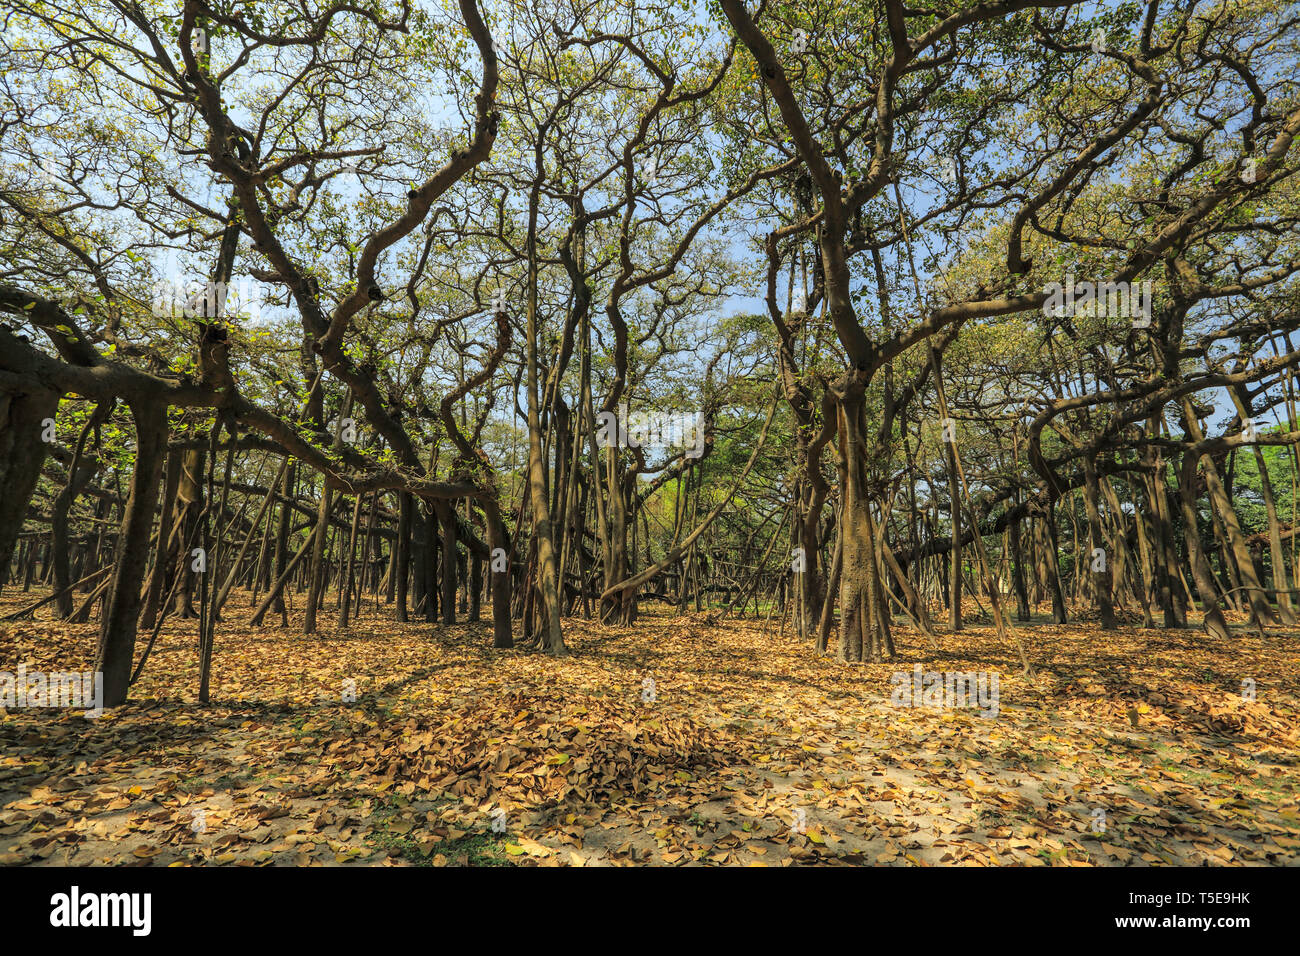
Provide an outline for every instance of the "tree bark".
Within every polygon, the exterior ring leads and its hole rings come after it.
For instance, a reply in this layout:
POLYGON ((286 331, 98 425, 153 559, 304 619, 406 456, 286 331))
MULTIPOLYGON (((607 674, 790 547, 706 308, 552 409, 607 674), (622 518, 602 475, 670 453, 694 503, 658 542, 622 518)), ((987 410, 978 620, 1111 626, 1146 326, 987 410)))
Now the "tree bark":
POLYGON ((146 565, 162 465, 167 443, 166 404, 142 400, 130 406, 137 432, 137 445, 129 495, 126 505, 114 572, 109 590, 108 607, 102 623, 96 669, 103 673, 104 706, 118 706, 127 699, 141 597, 141 585, 146 565))

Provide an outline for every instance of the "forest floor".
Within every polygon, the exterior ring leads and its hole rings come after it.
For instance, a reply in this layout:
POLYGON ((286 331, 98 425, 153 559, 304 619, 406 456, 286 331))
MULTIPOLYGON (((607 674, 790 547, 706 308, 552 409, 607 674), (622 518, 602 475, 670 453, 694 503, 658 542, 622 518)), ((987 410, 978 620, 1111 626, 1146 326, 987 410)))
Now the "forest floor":
MULTIPOLYGON (((0 709, 0 864, 621 865, 864 863, 898 865, 1300 864, 1300 634, 1278 630, 1215 641, 1201 631, 1029 623, 1018 628, 1036 672, 1022 675, 1016 649, 979 624, 931 643, 900 626, 896 661, 846 666, 759 622, 649 608, 632 629, 567 621, 568 658, 491 649, 489 625, 395 624, 371 610, 355 627, 308 638, 293 630, 222 625, 218 630, 212 706, 198 705, 195 621, 168 621, 128 704, 92 720, 66 709, 0 709), (890 675, 925 670, 998 674, 998 709, 894 706, 890 675), (1254 680, 1255 700, 1242 696, 1244 680, 1254 680)), ((96 626, 50 622, 0 623, 0 671, 79 671, 93 667, 96 626)), ((30 595, 5 596, 0 614, 32 600, 30 595)))

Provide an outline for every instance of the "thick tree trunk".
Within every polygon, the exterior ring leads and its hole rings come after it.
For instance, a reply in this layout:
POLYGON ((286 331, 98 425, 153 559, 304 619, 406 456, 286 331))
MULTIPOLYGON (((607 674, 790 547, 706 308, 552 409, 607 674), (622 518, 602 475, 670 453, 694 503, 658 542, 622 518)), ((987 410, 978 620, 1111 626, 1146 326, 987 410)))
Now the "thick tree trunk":
POLYGON ((1060 577, 1059 548, 1055 523, 1056 500, 1048 500, 1043 518, 1039 522, 1044 574, 1053 609, 1053 622, 1058 625, 1063 625, 1068 621, 1060 577))
MULTIPOLYGON (((1156 567, 1155 585, 1163 613, 1165 627, 1185 627, 1187 595, 1182 586, 1180 557, 1177 551, 1172 512, 1166 476, 1166 464, 1164 458, 1153 448, 1149 447, 1144 453, 1144 459, 1150 469, 1144 480, 1148 504, 1147 510, 1155 527, 1154 563, 1156 567)), ((1148 425, 1148 429, 1153 435, 1161 431, 1161 419, 1153 416, 1148 425)))
POLYGON ((441 587, 442 623, 449 626, 456 624, 456 593, 459 564, 457 550, 457 529, 455 509, 451 503, 439 501, 434 505, 441 532, 442 559, 441 564, 441 587))
POLYGON ((801 624, 799 630, 801 638, 810 634, 820 621, 822 603, 825 599, 825 585, 821 560, 821 516, 826 493, 810 482, 805 482, 801 492, 801 508, 798 527, 799 545, 803 550, 804 570, 800 578, 800 608, 801 624))
MULTIPOLYGON (((359 532, 363 496, 358 494, 355 499, 348 543, 340 578, 339 628, 347 628, 350 620, 353 586, 352 588, 353 569, 359 532)), ((362 580, 362 587, 364 587, 364 565, 363 563, 362 580)))
POLYGON ((147 560, 159 483, 167 441, 166 404, 143 401, 131 406, 137 437, 136 455, 108 599, 108 606, 102 622, 96 670, 103 673, 104 706, 118 706, 127 699, 141 597, 141 586, 147 560))
POLYGON ((154 627, 175 562, 175 553, 179 545, 175 542, 176 512, 176 498, 179 485, 183 452, 173 449, 166 457, 157 541, 152 570, 149 576, 146 595, 140 619, 140 626, 148 630, 154 627))
POLYGON ((513 648, 511 597, 511 571, 504 525, 496 500, 492 498, 484 498, 483 507, 490 551, 489 568, 493 626, 494 646, 498 648, 513 648))
POLYGON ((283 499, 279 523, 277 530, 274 572, 272 583, 272 598, 270 608, 281 616, 281 626, 288 627, 287 607, 283 596, 283 580, 288 570, 291 557, 289 553, 289 540, 291 529, 292 511, 291 502, 296 493, 298 465, 292 462, 284 475, 283 490, 283 499))
POLYGON ((1116 556, 1107 544, 1099 507, 1099 482, 1094 459, 1085 456, 1083 466, 1085 479, 1084 500, 1088 520, 1091 551, 1088 557, 1088 565, 1091 572, 1095 601, 1100 620, 1102 630, 1114 630, 1116 626, 1113 605, 1113 576, 1112 567, 1116 556))
POLYGON ((53 391, 35 390, 29 393, 0 392, 0 589, 8 582, 11 559, 31 497, 34 492, 51 442, 44 440, 50 435, 44 422, 54 420, 60 397, 53 391))
POLYGON ((115 403, 103 402, 98 405, 85 424, 78 438, 68 470, 67 480, 53 503, 51 511, 51 534, 55 576, 56 608, 59 618, 67 618, 73 613, 72 576, 70 567, 69 530, 69 512, 76 499, 99 467, 98 459, 85 457, 85 446, 90 433, 106 420, 115 403))
POLYGON ((329 530, 329 517, 332 493, 330 488, 322 481, 317 517, 312 540, 312 555, 309 570, 310 578, 304 618, 303 633, 309 635, 316 633, 317 627, 317 611, 326 582, 326 546, 329 530))
POLYGON ((1024 570, 1024 564, 1022 538, 1022 521, 1014 521, 1009 529, 1013 582, 1017 599, 1017 619, 1022 622, 1029 621, 1031 616, 1027 585, 1024 570))
MULTIPOLYGON (((1261 496, 1265 504, 1273 586, 1277 593, 1278 616, 1285 625, 1294 626, 1297 622, 1297 616, 1289 594, 1284 555, 1281 542, 1281 534, 1275 498, 1265 456, 1260 445, 1252 444, 1252 451, 1260 482, 1261 496)), ((1251 421, 1250 399, 1244 387, 1240 387, 1230 390, 1242 421, 1251 421)))
POLYGON ((188 619, 198 616, 193 603, 195 585, 197 580, 191 566, 191 556, 186 550, 190 543, 198 540, 198 525, 204 505, 203 476, 207 461, 207 453, 204 447, 188 449, 183 453, 178 490, 178 512, 175 528, 181 550, 177 558, 181 563, 182 581, 177 599, 182 609, 181 616, 188 619))
POLYGON ((1218 593, 1208 559, 1202 546, 1197 518, 1195 483, 1197 461, 1193 455, 1185 455, 1179 474, 1179 496, 1184 524, 1184 537, 1204 618, 1204 626, 1211 635, 1226 639, 1229 635, 1226 622, 1218 604, 1218 593))
POLYGON ((850 380, 841 394, 839 405, 841 494, 842 504, 840 515, 841 565, 840 598, 841 619, 839 659, 848 662, 875 662, 893 657, 892 638, 886 617, 880 613, 880 586, 875 543, 876 529, 872 518, 867 479, 867 454, 864 415, 864 387, 850 380))
MULTIPOLYGON (((1211 504, 1221 520, 1224 541, 1236 563, 1241 585, 1247 591, 1252 623, 1259 625, 1266 621, 1275 621, 1276 617, 1258 577, 1235 511, 1211 458, 1207 455, 1202 457, 1206 488, 1211 504)), ((1204 438, 1199 422, 1188 400, 1184 398, 1183 405, 1185 422, 1194 441, 1200 442, 1204 438)))

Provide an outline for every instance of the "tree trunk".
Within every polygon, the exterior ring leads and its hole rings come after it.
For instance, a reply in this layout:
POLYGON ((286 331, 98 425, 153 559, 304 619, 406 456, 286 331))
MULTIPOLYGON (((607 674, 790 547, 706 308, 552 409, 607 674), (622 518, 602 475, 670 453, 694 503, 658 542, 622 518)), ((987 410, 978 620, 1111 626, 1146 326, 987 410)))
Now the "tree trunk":
POLYGON ((876 563, 875 528, 871 515, 867 481, 867 455, 864 420, 865 390, 858 382, 845 382, 839 405, 839 423, 842 506, 840 514, 841 566, 840 597, 841 618, 839 659, 848 662, 877 662, 893 656, 892 638, 885 617, 879 613, 880 582, 876 563))
POLYGON ((102 621, 96 670, 103 673, 104 706, 118 706, 127 699, 141 597, 141 585, 147 560, 159 483, 167 441, 166 405, 160 402, 142 401, 130 406, 137 433, 136 455, 109 594, 107 610, 102 621))
POLYGON ((35 490, 46 455, 52 442, 44 439, 51 436, 45 421, 52 422, 57 412, 59 395, 51 391, 34 391, 25 394, 0 392, 0 589, 8 582, 10 561, 19 536, 30 499, 35 490))
POLYGON ((1094 459, 1085 455, 1083 466, 1085 478, 1084 497, 1085 508, 1088 520, 1091 549, 1089 560, 1096 606, 1100 619, 1100 625, 1103 630, 1114 630, 1116 626, 1113 605, 1113 581, 1112 566, 1115 556, 1107 546, 1099 506, 1099 482, 1094 459))

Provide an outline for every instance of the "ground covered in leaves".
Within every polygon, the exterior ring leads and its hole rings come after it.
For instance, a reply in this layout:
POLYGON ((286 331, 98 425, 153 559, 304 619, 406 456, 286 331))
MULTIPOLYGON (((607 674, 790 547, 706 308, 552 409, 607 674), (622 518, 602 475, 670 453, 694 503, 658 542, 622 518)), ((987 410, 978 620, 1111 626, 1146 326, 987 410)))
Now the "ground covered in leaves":
MULTIPOLYGON (((1245 633, 1221 643, 1200 632, 1031 624, 1019 628, 1035 670, 1023 675, 1015 649, 982 625, 930 643, 900 628, 898 660, 878 665, 845 666, 758 622, 650 609, 633 629, 567 621, 568 658, 491 649, 488 625, 398 625, 373 611, 351 630, 308 638, 295 631, 224 624, 218 633, 212 706, 198 705, 195 621, 168 622, 129 703, 95 720, 55 708, 0 710, 0 864, 99 865, 504 865, 752 864, 1023 865, 1295 864, 1300 861, 1300 677, 1294 632, 1245 633), (890 676, 918 665, 926 671, 986 671, 1000 676, 997 717, 972 709, 894 706, 890 676)), ((0 671, 75 671, 92 667, 96 627, 51 623, 38 619, 0 626, 0 671)))

